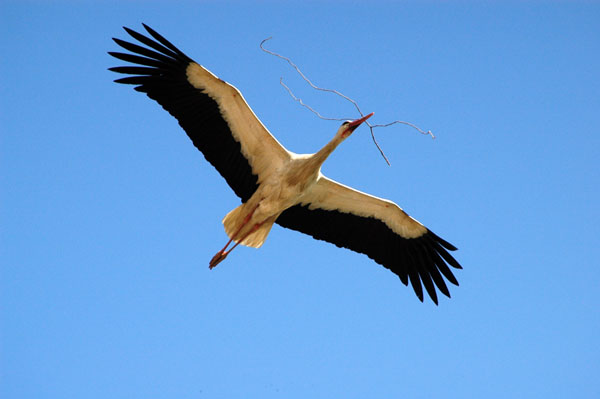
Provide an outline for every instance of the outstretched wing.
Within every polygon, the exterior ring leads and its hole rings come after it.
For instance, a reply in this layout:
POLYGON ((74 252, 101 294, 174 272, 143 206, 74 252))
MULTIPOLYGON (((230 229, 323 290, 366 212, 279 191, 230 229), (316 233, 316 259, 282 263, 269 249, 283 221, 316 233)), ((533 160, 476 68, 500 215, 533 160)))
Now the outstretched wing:
POLYGON ((444 295, 451 297, 443 277, 453 284, 459 285, 448 265, 461 269, 460 264, 447 252, 457 250, 454 246, 439 237, 407 214, 395 203, 366 194, 322 176, 299 204, 284 211, 276 221, 281 226, 302 232, 311 236, 366 255, 398 275, 401 281, 407 286, 409 280, 418 298, 423 301, 423 285, 433 301, 438 303, 435 285, 444 295))
POLYGON ((250 108, 239 91, 235 87, 220 79, 188 57, 160 35, 147 26, 143 25, 152 38, 143 35, 125 27, 127 33, 146 47, 131 43, 118 39, 112 39, 119 45, 131 53, 109 52, 113 57, 136 65, 110 68, 114 72, 131 75, 114 81, 116 82, 136 85, 135 90, 145 93, 176 118, 194 144, 225 179, 236 194, 245 202, 252 196, 264 176, 290 158, 290 154, 269 132, 250 108))

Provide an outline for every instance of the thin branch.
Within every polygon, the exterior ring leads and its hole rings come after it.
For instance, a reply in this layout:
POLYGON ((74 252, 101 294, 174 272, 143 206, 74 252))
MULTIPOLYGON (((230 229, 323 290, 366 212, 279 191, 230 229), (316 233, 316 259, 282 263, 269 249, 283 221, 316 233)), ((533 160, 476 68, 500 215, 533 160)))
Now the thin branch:
POLYGON ((289 94, 294 100, 298 102, 303 106, 311 111, 320 118, 324 120, 330 120, 343 121, 348 120, 345 118, 334 118, 326 117, 322 116, 319 112, 315 110, 310 106, 304 103, 302 99, 295 96, 289 87, 283 83, 283 78, 280 78, 280 84, 287 90, 289 94))
POLYGON ((369 127, 372 138, 372 139, 374 143, 378 149, 380 153, 388 165, 389 166, 391 166, 391 164, 388 159, 384 153, 382 149, 379 145, 374 135, 373 128, 374 126, 369 125, 367 121, 368 128, 369 127))
MULTIPOLYGON (((333 93, 345 99, 353 104, 361 116, 364 116, 357 102, 349 97, 336 90, 319 87, 312 83, 302 72, 296 64, 292 62, 289 58, 269 50, 264 47, 264 43, 273 37, 269 37, 260 42, 260 48, 265 52, 284 60, 297 71, 298 74, 314 89, 321 91, 333 93)), ((396 124, 403 124, 414 128, 422 134, 429 135, 434 139, 436 138, 430 130, 426 132, 414 124, 403 121, 397 120, 386 124, 379 124, 371 125, 367 120, 365 124, 369 127, 372 139, 382 156, 388 165, 391 166, 390 162, 379 145, 374 134, 373 129, 379 127, 387 127, 396 124)), ((315 115, 324 120, 335 120, 339 121, 346 120, 345 118, 332 118, 323 116, 310 106, 304 103, 301 98, 296 97, 288 86, 283 83, 283 79, 280 77, 280 83, 288 92, 291 97, 300 104, 315 114, 315 115)))
MULTIPOLYGON (((394 124, 403 124, 409 126, 413 128, 422 134, 426 135, 430 135, 434 140, 436 137, 432 132, 431 130, 425 131, 420 128, 417 126, 409 122, 397 120, 386 124, 380 124, 370 125, 369 123, 369 127, 373 128, 382 127, 386 127, 390 126, 394 124)), ((368 120, 367 123, 368 125, 368 120)))
MULTIPOLYGON (((322 116, 319 112, 315 110, 310 106, 304 103, 301 98, 296 97, 288 86, 283 83, 283 79, 280 77, 280 83, 288 92, 293 99, 298 102, 303 106, 308 109, 320 118, 324 120, 331 120, 344 121, 349 118, 331 118, 322 116)), ((376 125, 372 126, 367 123, 367 124, 370 129, 371 136, 374 143, 378 149, 380 153, 388 165, 391 166, 391 164, 378 143, 374 135, 373 130, 374 127, 380 127, 376 125)))
POLYGON ((289 65, 293 67, 302 78, 313 88, 320 91, 328 92, 333 93, 345 99, 353 104, 362 117, 364 116, 357 103, 352 99, 336 90, 324 88, 317 86, 310 81, 302 72, 296 64, 292 62, 289 58, 276 53, 264 48, 264 43, 273 37, 269 37, 260 42, 260 47, 263 51, 267 53, 275 56, 288 62, 289 65))

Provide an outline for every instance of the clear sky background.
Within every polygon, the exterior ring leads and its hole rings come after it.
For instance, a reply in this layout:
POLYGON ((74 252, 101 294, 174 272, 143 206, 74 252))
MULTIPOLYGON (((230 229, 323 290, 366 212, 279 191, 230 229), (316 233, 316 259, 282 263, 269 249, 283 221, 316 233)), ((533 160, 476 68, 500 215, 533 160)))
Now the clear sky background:
POLYGON ((1 225, 1 398, 415 398, 600 397, 600 278, 598 249, 600 233, 600 5, 596 2, 373 2, 309 2, 302 5, 184 2, 4 2, 0 5, 1 225), (339 123, 320 120, 293 101, 279 84, 280 76, 305 101, 327 116, 357 117, 355 109, 341 98, 311 90, 284 61, 260 52, 259 41, 273 35, 268 47, 292 58, 316 84, 341 91, 357 100, 365 113, 375 111, 374 123, 407 120, 437 134, 434 140, 402 125, 374 131, 393 165, 387 167, 363 126, 338 149, 324 166, 324 174, 356 188, 391 200, 460 249, 455 255, 465 269, 456 273, 461 287, 451 287, 452 299, 422 303, 397 277, 368 258, 275 226, 262 249, 238 248, 212 272, 208 260, 227 241, 220 219, 240 201, 167 113, 142 94, 111 81, 117 77, 106 68, 124 64, 106 54, 117 49, 110 37, 126 38, 122 25, 141 30, 141 21, 150 25, 197 61, 240 89, 261 120, 289 150, 314 153, 332 137, 339 123))

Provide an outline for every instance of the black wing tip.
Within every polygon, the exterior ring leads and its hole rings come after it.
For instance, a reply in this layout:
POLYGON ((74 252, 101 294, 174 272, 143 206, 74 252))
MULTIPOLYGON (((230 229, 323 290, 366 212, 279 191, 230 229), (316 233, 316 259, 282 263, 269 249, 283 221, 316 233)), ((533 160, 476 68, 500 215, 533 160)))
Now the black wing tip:
MULTIPOLYGON (((429 231, 411 243, 411 249, 408 253, 408 258, 409 270, 404 272, 407 276, 417 297, 424 303, 424 291, 426 291, 433 303, 437 306, 439 305, 438 296, 438 291, 451 299, 450 291, 443 278, 456 286, 460 286, 449 266, 462 270, 462 266, 450 255, 447 250, 452 250, 453 246, 433 233, 429 231)), ((402 278, 402 270, 396 270, 389 268, 394 272, 402 278)))
POLYGON ((150 34, 154 36, 154 35, 158 35, 160 36, 157 32, 148 25, 142 22, 143 23, 141 23, 145 30, 150 34))
POLYGON ((429 296, 436 305, 438 304, 438 300, 437 296, 436 289, 433 282, 431 281, 431 277, 426 273, 425 273, 420 276, 424 286, 429 296))
POLYGON ((444 274, 444 275, 449 282, 453 284, 453 285, 458 287, 459 285, 459 283, 455 276, 450 272, 449 275, 444 274))
MULTIPOLYGON (((136 33, 138 36, 140 33, 126 26, 121 27, 131 36, 135 38, 136 33)), ((143 22, 142 25, 143 26, 147 29, 148 29, 146 25, 143 22)))
MULTIPOLYGON (((423 286, 424 286, 429 298, 433 301, 436 306, 438 305, 438 298, 436 289, 436 285, 441 292, 441 290, 437 284, 432 280, 430 275, 426 273, 419 273, 419 276, 423 286)), ((421 291, 421 295, 416 294, 422 302, 424 301, 423 294, 421 291)))
POLYGON ((144 35, 138 32, 133 29, 123 26, 123 28, 126 32, 128 34, 133 38, 137 40, 137 37, 142 36, 144 35))
POLYGON ((443 239, 433 232, 431 230, 427 229, 427 231, 424 235, 429 235, 431 238, 442 246, 447 250, 452 251, 456 251, 458 248, 452 244, 447 241, 443 239))
POLYGON ((142 23, 142 25, 146 31, 148 33, 154 38, 159 41, 162 42, 168 41, 166 39, 155 30, 146 24, 144 23, 142 23))
MULTIPOLYGON (((149 35, 148 36, 128 27, 124 26, 122 27, 128 35, 137 41, 151 49, 150 51, 157 51, 160 55, 165 56, 184 62, 193 61, 174 45, 161 35, 145 23, 141 24, 149 35)), ((135 53, 139 52, 135 49, 131 49, 130 46, 137 46, 122 40, 113 38, 113 40, 119 45, 135 53)))
MULTIPOLYGON (((421 254, 417 249, 417 253, 426 257, 421 256, 418 274, 421 281, 429 296, 436 306, 439 305, 437 291, 445 295, 446 297, 451 298, 450 291, 445 283, 444 278, 455 286, 459 286, 458 281, 448 266, 458 269, 462 269, 462 267, 458 262, 448 251, 455 251, 457 248, 428 229, 425 234, 416 239, 421 242, 421 254)), ((423 288, 420 283, 418 288, 413 283, 413 288, 419 299, 423 302, 422 295, 423 288)))
POLYGON ((126 48, 126 46, 130 43, 118 38, 114 38, 114 36, 112 39, 115 43, 121 47, 126 48))
POLYGON ((408 275, 412 287, 418 299, 422 302, 424 301, 424 296, 422 284, 418 274, 415 270, 411 270, 408 275))
POLYGON ((429 241, 435 248, 437 252, 444 260, 448 264, 453 267, 457 269, 464 269, 459 263, 448 251, 456 251, 457 248, 431 231, 432 230, 428 230, 422 237, 429 241))

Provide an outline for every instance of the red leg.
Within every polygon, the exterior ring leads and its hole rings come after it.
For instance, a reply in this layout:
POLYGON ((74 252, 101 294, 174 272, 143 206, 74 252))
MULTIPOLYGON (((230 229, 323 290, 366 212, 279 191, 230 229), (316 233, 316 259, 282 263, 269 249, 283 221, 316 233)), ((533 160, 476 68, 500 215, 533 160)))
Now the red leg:
POLYGON ((226 251, 227 248, 231 243, 239 234, 243 228, 250 220, 259 205, 257 205, 244 219, 242 223, 236 232, 232 236, 226 244, 220 251, 215 254, 209 263, 209 269, 213 268, 219 263, 227 257, 228 253, 232 250, 252 232, 256 230, 258 225, 255 225, 251 231, 247 234, 237 243, 228 251, 226 251))
POLYGON ((225 259, 230 252, 234 249, 251 234, 257 230, 263 223, 263 222, 254 225, 250 231, 230 248, 229 250, 225 251, 225 248, 217 253, 211 260, 209 264, 209 270, 213 268, 219 263, 225 259))

